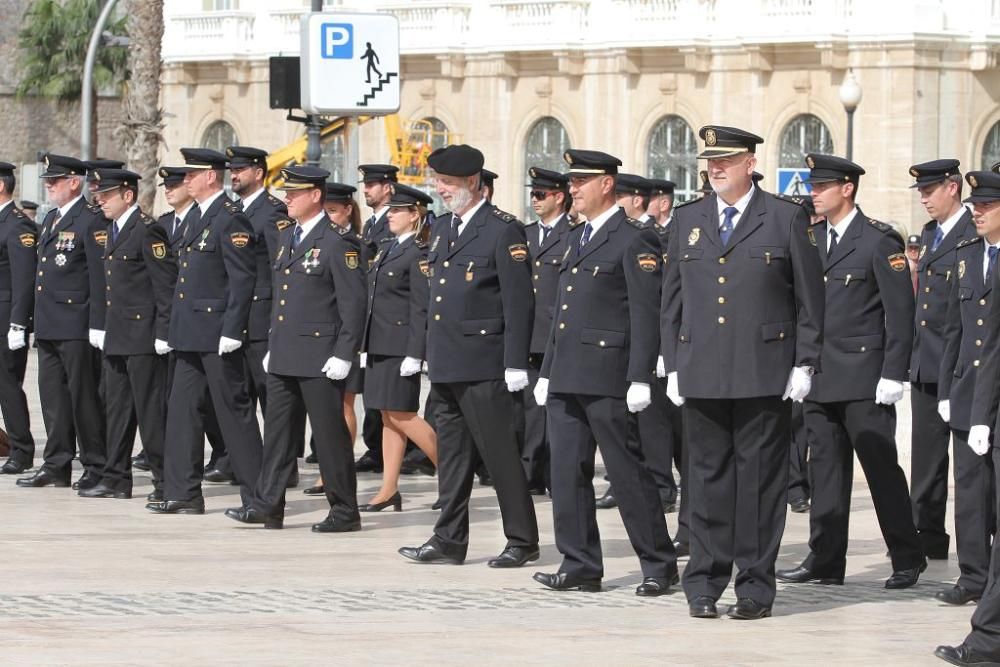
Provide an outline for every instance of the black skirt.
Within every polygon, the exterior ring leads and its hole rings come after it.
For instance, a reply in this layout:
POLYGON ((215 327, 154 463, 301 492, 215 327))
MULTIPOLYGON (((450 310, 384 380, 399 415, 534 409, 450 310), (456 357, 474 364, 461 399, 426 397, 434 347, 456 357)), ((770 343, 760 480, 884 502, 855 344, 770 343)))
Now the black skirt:
POLYGON ((420 385, 420 373, 405 377, 400 377, 399 372, 403 357, 376 355, 368 354, 364 382, 364 400, 366 408, 406 412, 417 412, 419 407, 420 385))
POLYGON ((351 368, 345 380, 345 393, 349 393, 359 395, 362 393, 364 382, 365 371, 360 365, 359 359, 356 359, 351 368))

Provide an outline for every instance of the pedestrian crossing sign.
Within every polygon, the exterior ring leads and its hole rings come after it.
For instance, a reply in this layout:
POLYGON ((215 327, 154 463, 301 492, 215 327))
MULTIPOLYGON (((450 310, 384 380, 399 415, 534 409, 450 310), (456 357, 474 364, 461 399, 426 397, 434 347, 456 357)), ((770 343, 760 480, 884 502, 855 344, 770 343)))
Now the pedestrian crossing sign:
POLYGON ((811 188, 805 180, 809 177, 810 169, 801 168, 778 168, 776 173, 777 191, 776 193, 788 196, 808 196, 811 192, 811 188))

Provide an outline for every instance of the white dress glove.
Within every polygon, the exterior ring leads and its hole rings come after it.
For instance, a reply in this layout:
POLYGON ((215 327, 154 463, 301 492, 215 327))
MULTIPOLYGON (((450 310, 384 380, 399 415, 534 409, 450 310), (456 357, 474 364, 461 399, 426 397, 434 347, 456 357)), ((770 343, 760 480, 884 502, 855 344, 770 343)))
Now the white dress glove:
POLYGON ((546 378, 539 378, 533 390, 533 394, 535 401, 538 406, 543 406, 547 403, 549 380, 546 378))
POLYGON ((360 368, 367 368, 367 353, 362 351, 359 355, 359 364, 360 368))
POLYGON ((422 365, 422 360, 410 357, 405 357, 401 363, 399 374, 402 377, 408 377, 420 373, 422 365))
POLYGON ((330 357, 325 363, 321 370, 331 380, 342 380, 348 376, 351 366, 351 362, 334 357, 330 357))
POLYGON ((105 338, 105 330, 89 329, 89 344, 93 347, 103 351, 105 338))
POLYGON ((219 342, 219 351, 218 353, 220 356, 237 350, 242 346, 242 342, 238 340, 229 338, 221 335, 219 342))
POLYGON ((990 427, 985 425, 973 425, 969 431, 968 442, 969 447, 978 455, 984 455, 989 451, 990 445, 989 441, 990 435, 990 427))
POLYGON ((904 392, 904 386, 902 382, 891 380, 884 378, 880 378, 876 388, 875 404, 884 405, 893 405, 897 402, 902 399, 904 392))
POLYGON ((26 346, 27 331, 24 329, 15 330, 14 328, 10 328, 7 337, 9 350, 14 351, 26 346))
POLYGON ((665 378, 666 376, 665 363, 662 355, 658 356, 656 365, 655 374, 657 378, 665 378))
POLYGON ((651 393, 649 384, 633 382, 628 388, 626 398, 627 407, 630 412, 636 413, 640 412, 650 405, 651 401, 651 393))
POLYGON ((666 392, 669 399, 675 406, 679 407, 684 404, 685 400, 679 393, 678 373, 675 371, 667 374, 667 388, 666 392))
POLYGON ((269 355, 270 355, 269 351, 268 351, 262 360, 262 366, 265 373, 268 373, 269 361, 269 355))
POLYGON ((811 389, 811 373, 809 367, 794 367, 790 373, 783 396, 783 400, 791 400, 794 402, 802 402, 811 389))
POLYGON ((509 392, 513 393, 525 389, 529 383, 528 375, 526 370, 516 369, 505 369, 504 378, 509 392))
POLYGON ((157 338, 154 342, 154 350, 157 355, 164 355, 173 350, 166 341, 157 338))
POLYGON ((943 421, 947 423, 950 422, 950 400, 942 400, 944 401, 939 401, 937 411, 943 421))

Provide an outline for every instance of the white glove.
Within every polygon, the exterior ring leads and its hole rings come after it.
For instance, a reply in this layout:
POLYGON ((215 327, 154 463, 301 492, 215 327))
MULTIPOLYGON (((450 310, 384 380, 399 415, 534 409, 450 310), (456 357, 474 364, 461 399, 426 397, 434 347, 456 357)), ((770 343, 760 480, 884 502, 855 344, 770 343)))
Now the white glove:
POLYGON ((797 402, 802 402, 811 389, 811 374, 808 367, 794 367, 790 373, 782 399, 797 402))
POLYGON ((539 378, 533 390, 533 394, 535 401, 538 406, 543 406, 547 403, 549 380, 546 378, 539 378))
POLYGON ((367 367, 367 353, 362 351, 359 355, 359 365, 362 369, 367 367))
POLYGON ((627 406, 630 412, 636 413, 640 412, 650 405, 651 399, 650 384, 633 382, 630 385, 627 391, 626 400, 627 406))
POLYGON ((529 383, 528 375, 526 370, 516 369, 505 369, 504 378, 509 392, 513 393, 525 389, 529 383))
POLYGON ((667 374, 667 388, 666 392, 669 399, 675 406, 679 407, 684 404, 685 400, 679 393, 678 373, 675 371, 667 374))
POLYGON ((902 382, 891 380, 884 378, 880 378, 876 388, 875 404, 884 405, 893 405, 897 402, 902 399, 904 392, 904 386, 902 382))
POLYGON ((410 357, 405 357, 401 363, 399 373, 401 377, 408 377, 420 373, 422 362, 418 359, 410 357))
POLYGON ((950 400, 942 400, 944 401, 939 401, 937 411, 941 418, 945 423, 950 422, 950 400))
POLYGON ((242 342, 238 340, 229 338, 221 335, 219 342, 219 350, 218 354, 221 356, 228 353, 234 352, 242 346, 242 342))
POLYGON ((262 361, 262 366, 266 374, 268 372, 269 362, 269 354, 270 356, 269 350, 265 355, 262 361))
POLYGON ((157 355, 164 355, 172 351, 172 349, 165 340, 157 339, 154 342, 154 349, 157 355))
POLYGON ((105 338, 105 330, 89 329, 89 344, 93 347, 103 351, 105 338))
POLYGON ((989 441, 990 435, 990 427, 985 425, 975 425, 970 428, 968 439, 968 446, 978 455, 984 455, 989 451, 990 445, 989 441))
POLYGON ((351 366, 351 362, 334 357, 330 357, 325 363, 321 370, 331 380, 342 380, 348 376, 351 366))
POLYGON ((665 363, 662 355, 658 356, 656 365, 655 374, 657 378, 665 378, 666 376, 665 363))
POLYGON ((9 350, 14 351, 26 346, 27 331, 25 329, 15 330, 14 328, 10 328, 7 337, 9 350))

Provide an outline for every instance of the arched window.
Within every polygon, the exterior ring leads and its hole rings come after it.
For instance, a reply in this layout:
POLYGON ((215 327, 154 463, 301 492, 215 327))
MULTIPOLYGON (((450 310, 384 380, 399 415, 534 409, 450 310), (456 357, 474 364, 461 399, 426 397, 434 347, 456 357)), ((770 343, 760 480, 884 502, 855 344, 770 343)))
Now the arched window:
POLYGON ((429 142, 431 150, 435 150, 446 146, 448 142, 448 136, 449 130, 445 123, 436 117, 431 116, 421 119, 424 127, 429 135, 429 142))
POLYGON ((676 115, 668 115, 659 120, 650 134, 647 149, 647 169, 649 177, 666 179, 675 183, 675 200, 679 202, 686 201, 696 196, 700 185, 697 158, 698 151, 695 133, 684 119, 676 115))
MULTIPOLYGON (((566 166, 563 156, 566 150, 570 148, 569 137, 563 125, 553 117, 543 117, 533 125, 527 135, 525 143, 525 177, 529 167, 539 167, 556 171, 563 172, 566 166)), ((524 210, 523 217, 525 221, 533 219, 533 212, 531 206, 529 189, 525 187, 524 198, 524 210)))
POLYGON ((1000 120, 991 127, 984 142, 983 146, 981 166, 982 170, 989 170, 996 163, 1000 162, 1000 120))
POLYGON ((219 120, 212 123, 204 132, 201 143, 201 147, 212 149, 224 153, 227 147, 239 144, 237 135, 233 127, 227 121, 219 120))
POLYGON ((320 166, 330 172, 330 180, 334 182, 343 183, 348 183, 344 179, 344 167, 345 159, 344 138, 342 133, 336 133, 330 141, 324 144, 321 149, 320 166))
POLYGON ((833 143, 829 129, 817 116, 810 114, 801 114, 792 119, 785 127, 781 135, 779 162, 779 167, 805 169, 805 157, 807 153, 819 153, 832 154, 834 150, 833 143))

